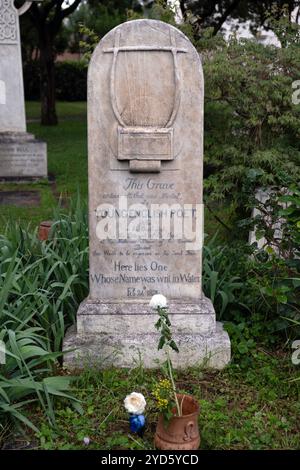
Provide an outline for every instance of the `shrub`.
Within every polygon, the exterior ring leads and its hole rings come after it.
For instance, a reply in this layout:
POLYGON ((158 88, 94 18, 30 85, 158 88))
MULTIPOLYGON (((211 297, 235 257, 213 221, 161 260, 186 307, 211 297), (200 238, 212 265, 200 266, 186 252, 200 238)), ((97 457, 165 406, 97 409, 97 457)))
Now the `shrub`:
POLYGON ((256 172, 256 179, 251 178, 241 191, 241 198, 245 211, 254 207, 261 211, 256 217, 243 219, 237 223, 240 238, 232 243, 228 242, 225 246, 219 243, 215 237, 204 246, 203 273, 203 291, 213 301, 218 318, 230 323, 228 328, 234 340, 238 353, 236 357, 249 352, 255 345, 253 341, 270 346, 282 341, 286 342, 299 337, 300 303, 300 232, 299 228, 300 206, 300 188, 293 185, 283 191, 282 186, 269 188, 269 196, 264 203, 255 198, 255 188, 258 183, 260 173, 256 172), (265 236, 266 244, 261 249, 255 241, 251 246, 241 240, 243 232, 248 233, 250 229, 255 231, 258 240, 265 236), (281 236, 277 237, 277 230, 280 223, 281 236))
MULTIPOLYGON (((64 62, 56 62, 55 67, 56 98, 62 101, 85 101, 87 98, 87 64, 83 61, 66 61, 64 62)), ((39 64, 36 60, 35 62, 25 63, 23 70, 24 78, 25 98, 28 100, 38 100, 40 97, 40 71, 39 64)))
MULTIPOLYGON (((213 50, 202 49, 206 87, 205 102, 205 164, 210 166, 210 174, 205 181, 206 195, 213 199, 223 200, 227 198, 240 204, 240 190, 249 169, 255 168, 261 171, 263 185, 277 185, 283 174, 293 176, 294 181, 299 180, 300 174, 299 165, 300 153, 299 140, 300 118, 300 107, 292 103, 292 84, 300 72, 300 65, 295 45, 284 48, 277 48, 273 46, 265 46, 253 40, 239 40, 233 39, 227 43, 219 38, 213 38, 211 43, 213 50)), ((200 40, 198 47, 202 48, 200 40)))
POLYGON ((40 67, 38 61, 30 61, 32 62, 27 62, 23 64, 23 70, 24 88, 25 100, 40 100, 40 67))
MULTIPOLYGON (((275 331, 291 329, 291 324, 288 319, 292 320, 295 326, 300 317, 300 229, 299 225, 300 209, 300 187, 293 185, 287 188, 277 187, 268 188, 269 197, 263 202, 257 199, 250 185, 245 192, 249 207, 255 207, 260 211, 253 219, 249 218, 240 221, 239 225, 243 228, 255 230, 257 240, 265 238, 265 244, 262 248, 258 247, 257 242, 253 242, 253 259, 249 261, 249 273, 248 278, 249 294, 246 300, 248 305, 253 312, 262 311, 266 320, 272 320, 275 331)), ((300 333, 300 329, 295 327, 296 334, 300 333)))
POLYGON ((55 67, 56 73, 56 95, 58 100, 65 101, 86 101, 87 97, 87 66, 86 62, 78 61, 67 61, 65 62, 60 62, 56 63, 55 67))

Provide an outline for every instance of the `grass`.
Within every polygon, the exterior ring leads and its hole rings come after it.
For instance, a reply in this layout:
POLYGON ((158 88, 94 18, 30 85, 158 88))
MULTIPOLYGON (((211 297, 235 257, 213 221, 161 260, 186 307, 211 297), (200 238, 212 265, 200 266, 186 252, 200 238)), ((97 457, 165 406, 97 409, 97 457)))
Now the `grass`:
MULTIPOLYGON (((75 118, 80 119, 85 119, 86 115, 86 102, 57 102, 57 110, 58 118, 62 120, 66 118, 71 119, 75 118)), ((39 121, 40 117, 40 102, 35 102, 31 101, 26 103, 26 116, 28 120, 32 120, 39 121)))
POLYGON ((49 219, 60 196, 68 200, 79 191, 85 198, 87 194, 87 156, 86 121, 86 103, 58 103, 58 116, 60 121, 59 125, 46 127, 39 124, 39 103, 30 102, 26 104, 26 112, 28 121, 27 130, 48 143, 48 172, 53 181, 47 181, 22 184, 0 183, 0 191, 21 190, 36 190, 40 192, 41 198, 41 203, 39 207, 20 207, 9 205, 0 205, 0 231, 2 231, 9 220, 13 220, 22 225, 27 225, 29 221, 33 226, 39 225, 40 221, 49 219))
MULTIPOLYGON (((204 371, 199 368, 178 373, 176 379, 179 390, 193 395, 199 400, 200 406, 199 426, 201 437, 200 449, 300 449, 300 403, 299 399, 300 383, 289 380, 297 375, 297 368, 291 365, 290 358, 279 354, 272 356, 261 352, 250 368, 241 369, 234 364, 223 371, 204 371)), ((151 395, 152 386, 159 374, 138 367, 132 370, 122 370, 114 369, 98 371, 89 369, 78 375, 72 392, 82 403, 83 411, 81 415, 69 406, 62 403, 58 405, 56 413, 56 430, 51 428, 39 409, 31 407, 28 411, 41 432, 28 436, 32 446, 38 449, 84 449, 83 437, 89 437, 90 441, 89 449, 153 449, 153 440, 157 419, 157 414, 151 395), (127 415, 123 407, 124 397, 132 391, 139 391, 145 395, 147 402, 146 418, 147 428, 143 440, 130 433, 127 415)))

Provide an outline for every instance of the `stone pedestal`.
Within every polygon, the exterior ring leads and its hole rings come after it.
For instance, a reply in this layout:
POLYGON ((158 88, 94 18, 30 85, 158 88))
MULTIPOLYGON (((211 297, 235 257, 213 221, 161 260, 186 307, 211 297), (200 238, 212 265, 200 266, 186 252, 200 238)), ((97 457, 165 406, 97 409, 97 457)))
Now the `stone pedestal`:
POLYGON ((34 135, 26 132, 0 132, 0 179, 4 179, 8 181, 38 179, 47 177, 47 148, 46 143, 36 139, 34 135))
MULTIPOLYGON (((68 330, 63 346, 64 351, 73 350, 64 354, 64 365, 69 368, 100 367, 135 367, 140 362, 147 368, 157 368, 165 359, 164 353, 157 350, 159 335, 154 326, 158 317, 148 305, 141 302, 132 303, 103 303, 87 299, 80 305, 77 315, 77 327, 72 327, 68 330)), ((182 368, 200 365, 211 368, 222 369, 230 360, 230 340, 221 323, 216 322, 214 308, 209 298, 204 297, 198 304, 185 302, 179 303, 171 303, 168 308, 169 316, 172 326, 173 336, 179 348, 179 354, 172 352, 172 360, 175 368, 182 368)))

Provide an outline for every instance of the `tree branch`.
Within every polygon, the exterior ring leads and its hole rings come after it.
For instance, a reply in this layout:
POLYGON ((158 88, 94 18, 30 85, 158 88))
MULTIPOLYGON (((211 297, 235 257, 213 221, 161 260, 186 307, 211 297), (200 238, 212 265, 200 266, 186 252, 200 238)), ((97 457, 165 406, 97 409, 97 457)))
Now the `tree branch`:
POLYGON ((63 20, 62 9, 63 0, 58 0, 54 3, 56 3, 54 16, 51 22, 51 28, 54 32, 54 36, 57 33, 60 28, 61 24, 63 20))
POLYGON ((224 23, 228 17, 236 8, 239 4, 241 0, 234 0, 227 8, 220 18, 217 23, 214 27, 214 35, 218 34, 217 33, 221 28, 224 23))
POLYGON ((65 18, 74 12, 77 8, 81 1, 82 0, 74 0, 73 4, 71 5, 67 8, 63 10, 62 11, 63 20, 65 18))

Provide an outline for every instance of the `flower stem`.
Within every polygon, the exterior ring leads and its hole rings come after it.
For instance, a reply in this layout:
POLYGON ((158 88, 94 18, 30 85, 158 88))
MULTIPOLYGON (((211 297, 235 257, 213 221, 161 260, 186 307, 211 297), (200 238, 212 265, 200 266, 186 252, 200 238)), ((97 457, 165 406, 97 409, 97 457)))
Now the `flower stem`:
POLYGON ((168 349, 166 352, 167 356, 167 361, 169 372, 169 374, 171 382, 174 395, 175 402, 176 404, 178 416, 182 416, 182 415, 179 403, 177 396, 176 388, 173 376, 173 373, 171 361, 169 354, 169 353, 168 349))

